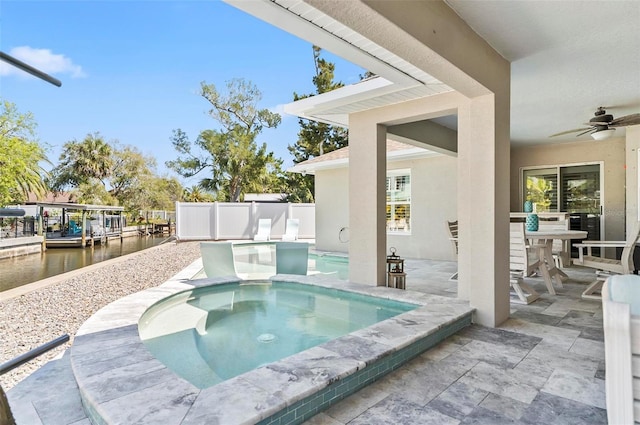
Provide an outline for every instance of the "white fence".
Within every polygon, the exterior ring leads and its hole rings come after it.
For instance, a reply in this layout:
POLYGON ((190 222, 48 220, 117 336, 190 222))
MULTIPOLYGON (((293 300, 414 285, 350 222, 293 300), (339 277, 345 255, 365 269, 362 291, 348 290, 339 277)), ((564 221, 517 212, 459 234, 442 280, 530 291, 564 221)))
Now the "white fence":
POLYGON ((290 218, 299 219, 299 239, 315 239, 315 204, 281 203, 225 203, 221 202, 205 203, 188 203, 176 202, 176 235, 178 240, 211 240, 252 239, 257 230, 258 220, 267 218, 272 220, 271 239, 280 239, 285 231, 286 220, 290 218))

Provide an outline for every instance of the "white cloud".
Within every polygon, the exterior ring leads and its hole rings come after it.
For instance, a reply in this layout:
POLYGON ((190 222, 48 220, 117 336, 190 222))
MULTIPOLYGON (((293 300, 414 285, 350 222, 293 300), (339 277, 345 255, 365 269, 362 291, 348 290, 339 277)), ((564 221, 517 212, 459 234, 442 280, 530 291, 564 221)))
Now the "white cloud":
MULTIPOLYGON (((19 60, 48 74, 70 74, 72 78, 82 78, 86 76, 81 67, 73 63, 71 59, 61 54, 54 54, 48 49, 37 49, 26 46, 22 46, 11 49, 8 54, 19 60)), ((25 76, 29 74, 3 61, 0 61, 0 76, 16 75, 25 76)))

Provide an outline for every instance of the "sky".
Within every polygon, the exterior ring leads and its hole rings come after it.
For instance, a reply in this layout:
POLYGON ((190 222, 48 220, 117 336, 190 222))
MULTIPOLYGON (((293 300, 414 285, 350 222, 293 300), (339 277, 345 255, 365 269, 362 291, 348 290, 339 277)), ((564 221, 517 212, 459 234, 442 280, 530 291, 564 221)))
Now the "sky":
MULTIPOLYGON (((197 94, 201 83, 214 84, 219 92, 226 92, 226 83, 235 78, 243 78, 255 84, 262 93, 260 107, 281 113, 283 122, 275 129, 266 129, 258 138, 259 143, 266 143, 269 150, 284 161, 285 168, 293 165, 287 146, 295 143, 299 129, 298 118, 282 114, 282 105, 293 101, 293 93, 306 94, 316 92, 312 80, 314 73, 312 45, 218 0, 164 1, 123 1, 1 0, 0 5, 0 50, 49 74, 62 81, 62 87, 56 87, 0 61, 0 97, 15 104, 21 113, 30 112, 34 115, 39 140, 50 147, 49 159, 56 165, 64 142, 83 139, 87 134, 98 132, 107 140, 133 146, 156 159, 161 175, 178 176, 163 164, 178 157, 170 142, 173 130, 182 128, 193 142, 204 129, 219 129, 218 123, 206 114, 211 105, 197 94)), ((323 57, 336 64, 336 80, 348 85, 359 81, 363 69, 323 50, 323 57)), ((180 178, 186 186, 194 185, 203 175, 188 180, 180 178)))

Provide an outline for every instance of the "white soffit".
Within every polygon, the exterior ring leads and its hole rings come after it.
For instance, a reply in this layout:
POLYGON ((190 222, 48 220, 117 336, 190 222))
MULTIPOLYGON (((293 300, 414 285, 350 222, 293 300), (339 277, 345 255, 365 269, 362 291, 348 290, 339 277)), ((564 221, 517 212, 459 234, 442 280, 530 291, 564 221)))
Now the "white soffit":
POLYGON ((433 85, 421 85, 403 88, 382 77, 374 77, 355 84, 343 87, 329 92, 303 99, 284 105, 284 112, 301 117, 317 120, 325 123, 347 127, 349 114, 366 110, 398 103, 446 92, 451 91, 449 87, 443 84, 433 85))
MULTIPOLYGON (((317 157, 310 160, 297 164, 285 171, 289 172, 293 172, 297 173, 315 175, 316 171, 321 170, 341 168, 348 167, 349 161, 348 157, 328 160, 315 160, 322 157, 317 157)), ((388 151, 387 154, 387 161, 392 162, 430 157, 439 155, 441 154, 422 148, 416 147, 412 147, 407 149, 388 151)))
POLYGON ((422 70, 359 34, 346 26, 323 13, 301 0, 223 0, 228 4, 331 52, 400 86, 407 87, 426 85, 436 85, 440 91, 442 83, 422 70))

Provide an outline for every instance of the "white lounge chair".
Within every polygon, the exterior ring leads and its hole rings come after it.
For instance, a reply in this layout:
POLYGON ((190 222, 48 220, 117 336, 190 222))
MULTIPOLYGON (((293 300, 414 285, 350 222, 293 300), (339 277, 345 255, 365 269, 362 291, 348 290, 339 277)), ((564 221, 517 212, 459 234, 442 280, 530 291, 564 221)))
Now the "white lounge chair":
POLYGON ((287 219, 285 232, 282 236, 282 241, 294 241, 298 239, 299 221, 298 219, 287 219))
POLYGON ((308 270, 308 251, 309 245, 305 242, 276 242, 276 274, 287 274, 306 275, 308 270))
POLYGON ((231 242, 201 242, 200 246, 204 271, 208 278, 219 277, 237 276, 234 259, 232 244, 231 242))
POLYGON ((257 232, 254 236, 254 241, 269 241, 271 237, 271 219, 259 219, 258 228, 257 232))
POLYGON ((603 323, 606 377, 605 383, 607 415, 609 424, 631 424, 640 422, 640 364, 637 360, 640 352, 640 276, 628 274, 626 275, 615 275, 607 278, 602 288, 603 323))

